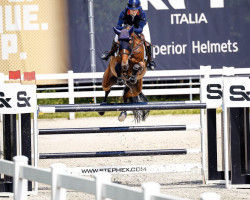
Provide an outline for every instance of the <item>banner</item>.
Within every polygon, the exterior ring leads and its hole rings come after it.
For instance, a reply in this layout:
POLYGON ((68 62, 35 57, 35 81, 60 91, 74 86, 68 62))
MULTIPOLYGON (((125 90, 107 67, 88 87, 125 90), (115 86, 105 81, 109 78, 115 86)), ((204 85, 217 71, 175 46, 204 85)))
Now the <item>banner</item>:
POLYGON ((233 66, 237 68, 246 68, 250 66, 250 60, 248 55, 250 40, 248 36, 249 28, 249 20, 250 2, 246 0, 202 0, 198 1, 190 0, 176 0, 152 1, 142 0, 143 6, 147 12, 152 41, 155 46, 154 51, 154 57, 160 69, 199 69, 200 65, 210 65, 214 68, 219 68, 233 66))
POLYGON ((0 5, 0 39, 1 43, 0 50, 0 71, 8 75, 8 71, 13 71, 20 70, 22 74, 25 72, 34 71, 38 74, 61 73, 67 72, 70 65, 69 63, 68 36, 68 25, 67 2, 66 0, 1 0, 0 5))
POLYGON ((36 89, 36 85, 23 85, 11 83, 12 84, 4 84, 0 85, 0 114, 8 114, 27 113, 33 113, 37 111, 37 106, 36 89))
MULTIPOLYGON (((250 0, 141 0, 141 5, 147 16, 148 25, 145 29, 150 32, 151 41, 154 46, 153 53, 158 70, 172 70, 199 69, 201 65, 210 65, 214 68, 222 68, 223 66, 239 68, 248 68, 250 64, 250 39, 249 34, 250 30, 250 0)), ((90 35, 89 12, 89 0, 2 0, 0 4, 0 38, 1 42, 0 53, 0 70, 6 74, 10 71, 21 70, 21 73, 28 71, 34 71, 38 74, 64 73, 71 69, 75 72, 91 72, 90 45, 90 35)), ((117 23, 120 13, 126 6, 128 0, 94 0, 94 33, 95 37, 94 48, 96 55, 96 72, 104 72, 109 63, 99 58, 103 52, 110 49, 115 35, 113 28, 117 23)))
POLYGON ((249 107, 250 105, 250 96, 249 98, 250 90, 250 82, 248 77, 224 77, 222 78, 205 78, 201 79, 201 101, 202 103, 206 103, 208 109, 214 108, 218 108, 225 104, 224 106, 229 107, 249 107))
MULTIPOLYGON (((197 1, 193 0, 141 0, 141 4, 146 13, 152 42, 154 46, 154 57, 157 64, 157 70, 199 69, 200 65, 210 65, 214 68, 222 68, 223 66, 241 68, 245 68, 250 67, 250 57, 247 52, 250 52, 250 39, 249 35, 250 23, 250 2, 247 0, 201 0, 197 1)), ((109 63, 100 59, 100 55, 106 50, 110 50, 114 34, 112 27, 116 26, 120 12, 126 7, 127 0, 94 0, 95 31, 95 35, 97 71, 100 72, 104 71, 109 63)), ((73 39, 78 48, 73 48, 74 53, 73 66, 77 66, 73 71, 82 71, 86 72, 91 70, 89 62, 89 51, 88 47, 89 41, 88 31, 87 6, 87 0, 83 1, 72 1, 70 4, 76 4, 74 11, 76 11, 78 20, 82 17, 77 26, 77 30, 84 27, 81 31, 80 40, 73 39), (83 12, 80 16, 78 11, 81 8, 83 12), (84 1, 86 6, 82 6, 84 1), (77 56, 76 52, 81 54, 77 56)))
POLYGON ((188 164, 176 164, 156 165, 146 165, 126 166, 115 166, 95 167, 85 167, 69 168, 68 167, 66 172, 69 174, 76 175, 93 175, 97 173, 103 172, 113 174, 126 174, 153 173, 164 173, 169 172, 167 173, 182 172, 187 172, 194 171, 201 168, 201 165, 196 163, 190 163, 188 164))

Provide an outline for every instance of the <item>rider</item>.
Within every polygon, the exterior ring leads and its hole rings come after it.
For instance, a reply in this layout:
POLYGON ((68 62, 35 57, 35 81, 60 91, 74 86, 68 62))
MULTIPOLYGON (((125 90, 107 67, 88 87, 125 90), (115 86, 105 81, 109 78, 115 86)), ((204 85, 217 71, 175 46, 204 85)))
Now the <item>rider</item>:
MULTIPOLYGON (((142 34, 144 26, 148 23, 147 22, 146 15, 141 6, 141 4, 140 0, 128 0, 128 2, 126 8, 121 12, 116 28, 120 30, 124 29, 123 28, 123 25, 130 25, 130 26, 134 25, 135 29, 134 32, 139 35, 143 36, 144 34, 142 34)), ((152 45, 148 44, 147 42, 150 42, 150 39, 149 34, 145 34, 146 44, 146 53, 148 58, 147 61, 147 66, 148 68, 153 70, 156 66, 155 62, 153 61, 152 54, 152 45)), ((107 61, 109 57, 115 53, 118 48, 117 42, 118 38, 116 37, 112 44, 111 50, 108 53, 107 51, 102 54, 101 59, 105 60, 107 61)))

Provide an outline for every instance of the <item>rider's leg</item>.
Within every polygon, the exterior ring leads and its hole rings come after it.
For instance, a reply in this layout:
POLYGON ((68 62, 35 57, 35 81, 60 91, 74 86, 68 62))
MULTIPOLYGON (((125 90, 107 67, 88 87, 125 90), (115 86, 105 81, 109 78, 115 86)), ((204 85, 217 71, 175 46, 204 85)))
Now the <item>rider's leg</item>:
POLYGON ((147 61, 147 68, 151 69, 152 71, 155 67, 156 69, 156 65, 154 61, 153 62, 152 50, 152 46, 148 44, 151 44, 151 39, 148 25, 147 23, 143 30, 143 34, 146 41, 145 44, 146 54, 148 58, 147 61))
POLYGON ((108 51, 106 51, 101 55, 101 59, 107 61, 111 55, 115 55, 114 54, 118 48, 118 42, 117 44, 118 38, 119 37, 115 37, 115 38, 112 43, 111 49, 108 53, 108 51))
POLYGON ((147 45, 149 46, 146 46, 147 55, 148 59, 147 60, 147 68, 151 69, 152 70, 156 68, 156 65, 153 59, 152 54, 152 45, 147 45))

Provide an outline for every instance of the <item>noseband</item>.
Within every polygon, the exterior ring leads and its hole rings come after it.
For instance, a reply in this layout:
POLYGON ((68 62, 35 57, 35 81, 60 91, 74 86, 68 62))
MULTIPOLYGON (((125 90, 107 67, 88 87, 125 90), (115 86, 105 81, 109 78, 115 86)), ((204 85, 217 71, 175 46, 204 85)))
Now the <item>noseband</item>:
POLYGON ((129 56, 131 55, 131 50, 128 49, 122 49, 122 51, 120 51, 119 56, 121 56, 125 54, 129 56), (128 52, 126 52, 126 50, 130 51, 128 52))

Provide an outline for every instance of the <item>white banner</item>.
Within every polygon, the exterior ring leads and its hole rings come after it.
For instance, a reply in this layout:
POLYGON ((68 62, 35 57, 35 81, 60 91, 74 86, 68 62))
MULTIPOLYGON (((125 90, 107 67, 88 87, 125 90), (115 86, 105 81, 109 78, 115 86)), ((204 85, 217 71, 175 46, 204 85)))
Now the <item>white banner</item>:
POLYGON ((249 82, 250 84, 249 78, 245 77, 221 77, 219 78, 207 78, 201 79, 201 88, 200 94, 201 102, 207 104, 207 108, 218 108, 222 106, 223 102, 223 97, 227 107, 248 107, 250 106, 250 102, 249 93, 246 91, 250 91, 250 89, 249 82))
POLYGON ((31 113, 36 112, 37 106, 36 89, 36 85, 24 85, 12 83, 8 83, 10 84, 2 84, 0 88, 0 114, 10 114, 27 113, 31 113))
POLYGON ((176 164, 156 165, 147 165, 127 166, 116 166, 96 167, 85 167, 69 168, 67 169, 67 173, 74 175, 92 175, 99 172, 105 172, 113 174, 125 174, 146 173, 152 173, 177 172, 188 172, 192 170, 199 169, 201 168, 201 164, 197 163, 192 163, 188 164, 176 164))

